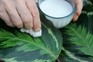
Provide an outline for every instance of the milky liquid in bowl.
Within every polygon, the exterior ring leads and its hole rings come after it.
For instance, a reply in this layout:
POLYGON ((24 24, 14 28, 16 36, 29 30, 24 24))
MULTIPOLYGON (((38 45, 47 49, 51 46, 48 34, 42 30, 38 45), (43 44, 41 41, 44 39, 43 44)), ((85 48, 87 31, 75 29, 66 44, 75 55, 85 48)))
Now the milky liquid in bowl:
POLYGON ((40 2, 39 8, 40 6, 41 11, 45 14, 47 19, 48 19, 53 23, 55 27, 60 28, 68 24, 71 20, 67 21, 66 22, 66 18, 65 20, 60 19, 63 18, 69 15, 73 12, 73 8, 72 8, 71 4, 64 0, 44 0, 41 4, 40 2))

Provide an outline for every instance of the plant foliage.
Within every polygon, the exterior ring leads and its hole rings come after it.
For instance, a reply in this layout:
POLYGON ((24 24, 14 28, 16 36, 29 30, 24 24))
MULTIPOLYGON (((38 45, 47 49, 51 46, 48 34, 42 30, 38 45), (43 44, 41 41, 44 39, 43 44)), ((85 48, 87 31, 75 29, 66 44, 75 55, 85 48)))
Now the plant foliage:
POLYGON ((93 25, 93 4, 92 0, 84 0, 84 7, 82 13, 77 22, 78 23, 71 22, 73 23, 71 23, 67 26, 65 28, 61 29, 61 31, 63 34, 64 44, 63 44, 65 49, 63 51, 64 51, 64 55, 63 52, 61 53, 61 57, 63 57, 63 60, 66 62, 93 62, 93 27, 92 29, 93 25))
POLYGON ((0 26, 1 26, 0 29, 0 58, 6 62, 54 62, 58 57, 61 51, 62 45, 62 37, 60 32, 58 31, 60 30, 55 29, 51 23, 45 22, 47 21, 42 15, 42 19, 43 17, 44 19, 43 18, 44 22, 43 24, 42 22, 42 28, 43 32, 42 37, 36 38, 33 37, 28 34, 20 32, 19 29, 13 28, 15 29, 11 28, 10 28, 4 25, 1 25, 5 23, 2 23, 0 26), (48 23, 48 25, 44 24, 45 23, 48 23))
POLYGON ((84 7, 82 13, 79 18, 77 22, 77 23, 72 22, 67 26, 61 29, 60 30, 60 31, 53 26, 52 23, 45 19, 41 12, 42 27, 43 33, 42 37, 36 38, 34 38, 28 34, 24 33, 21 33, 19 29, 15 28, 11 28, 7 26, 3 23, 2 23, 0 19, 0 58, 6 62, 56 62, 54 61, 58 60, 58 62, 93 62, 93 27, 93 1, 91 0, 83 0, 84 2, 84 7), (61 36, 62 34, 63 36, 63 37, 61 36))

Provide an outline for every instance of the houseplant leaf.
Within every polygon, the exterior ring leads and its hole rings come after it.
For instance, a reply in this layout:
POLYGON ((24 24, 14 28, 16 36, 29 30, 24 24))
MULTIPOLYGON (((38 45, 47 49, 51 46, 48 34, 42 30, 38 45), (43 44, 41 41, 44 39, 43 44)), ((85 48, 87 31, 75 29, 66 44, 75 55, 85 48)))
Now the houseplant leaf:
MULTIPOLYGON (((74 55, 76 57, 89 62, 93 62, 93 58, 92 60, 93 56, 93 52, 92 54, 93 50, 93 41, 92 43, 93 39, 93 27, 92 29, 93 25, 93 4, 88 0, 84 0, 89 2, 88 3, 88 4, 84 6, 82 13, 77 21, 77 23, 73 23, 73 22, 64 28, 60 30, 62 31, 63 35, 64 45, 63 43, 64 48, 68 50, 68 51, 72 53, 72 55, 74 55)), ((68 62, 70 59, 70 62, 76 62, 72 60, 75 58, 70 57, 68 58, 66 57, 70 55, 66 53, 65 52, 66 55, 61 57, 63 58, 63 59, 68 62)), ((63 55, 63 53, 60 54, 63 55)))
POLYGON ((76 49, 78 49, 87 55, 93 56, 93 41, 92 43, 93 39, 93 35, 88 32, 85 31, 87 30, 83 27, 79 26, 78 27, 74 24, 70 24, 72 25, 69 25, 66 31, 66 35, 67 34, 70 36, 68 40, 72 42, 70 43, 76 44, 74 45, 80 46, 76 49))
POLYGON ((60 32, 54 27, 53 26, 50 21, 49 23, 44 17, 43 15, 41 18, 43 20, 44 20, 42 24, 42 31, 43 29, 42 37, 36 38, 33 37, 28 34, 24 33, 22 33, 17 29, 13 29, 8 27, 3 24, 2 22, 0 25, 1 25, 0 28, 0 56, 4 61, 9 62, 38 62, 36 61, 45 62, 54 62, 58 57, 61 51, 62 45, 62 37, 60 32), (2 24, 5 26, 1 27, 2 25, 2 24))

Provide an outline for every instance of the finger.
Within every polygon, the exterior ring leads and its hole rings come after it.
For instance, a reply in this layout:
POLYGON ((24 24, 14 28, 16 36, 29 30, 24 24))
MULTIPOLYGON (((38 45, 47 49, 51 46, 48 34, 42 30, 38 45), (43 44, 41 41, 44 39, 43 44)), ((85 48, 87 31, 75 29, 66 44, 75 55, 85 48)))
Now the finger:
POLYGON ((33 23, 32 19, 33 21, 32 16, 26 5, 24 1, 22 0, 21 3, 18 3, 17 8, 18 11, 20 15, 23 22, 25 28, 27 29, 31 29, 33 27, 33 23), (21 7, 21 8, 20 9, 20 7, 21 7))
POLYGON ((12 3, 14 2, 8 1, 11 3, 6 3, 5 8, 7 11, 13 23, 16 27, 21 28, 23 27, 23 24, 19 15, 14 5, 12 3))
POLYGON ((82 0, 75 0, 75 2, 77 10, 73 18, 73 21, 76 21, 80 15, 83 7, 83 3, 82 0))
POLYGON ((12 23, 10 18, 5 9, 2 4, 1 6, 0 4, 0 18, 3 19, 6 24, 7 25, 11 27, 14 27, 13 23, 12 23))
POLYGON ((35 0, 28 0, 26 1, 26 5, 27 5, 29 10, 31 13, 33 17, 33 21, 34 19, 33 23, 33 27, 34 31, 39 31, 41 28, 41 24, 39 14, 38 8, 37 8, 35 0))
POLYGON ((76 20, 77 22, 77 20, 79 16, 76 14, 75 14, 73 18, 74 23, 76 20))

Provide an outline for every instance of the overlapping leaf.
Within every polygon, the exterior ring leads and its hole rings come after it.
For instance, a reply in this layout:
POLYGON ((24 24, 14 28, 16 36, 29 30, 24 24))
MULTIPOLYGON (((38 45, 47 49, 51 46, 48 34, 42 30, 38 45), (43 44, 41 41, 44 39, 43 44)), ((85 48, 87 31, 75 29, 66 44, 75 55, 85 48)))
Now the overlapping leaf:
POLYGON ((76 48, 78 49, 87 55, 93 56, 93 35, 88 32, 85 31, 87 30, 83 27, 79 26, 78 27, 75 25, 72 24, 67 28, 66 33, 67 34, 71 37, 69 39, 71 42, 72 43, 80 47, 76 48))
POLYGON ((93 5, 91 1, 93 0, 89 1, 91 0, 84 0, 84 5, 85 3, 82 13, 76 23, 73 23, 73 22, 67 26, 65 28, 61 29, 64 34, 63 33, 64 44, 64 48, 71 52, 72 54, 71 58, 69 55, 69 54, 66 53, 67 56, 63 56, 65 61, 68 62, 76 62, 74 61, 81 62, 72 57, 73 56, 74 56, 78 59, 81 59, 89 62, 93 62, 93 58, 92 60, 93 56, 93 5), (66 57, 69 56, 69 58, 66 57))
MULTIPOLYGON (((14 29, 13 32, 10 32, 10 29, 9 31, 5 30, 1 27, 0 28, 0 57, 7 62, 38 62, 36 61, 43 62, 54 62, 58 57, 61 51, 62 45, 62 37, 60 31, 55 28, 54 28, 50 22, 46 22, 48 21, 43 17, 42 16, 42 20, 44 20, 42 24, 43 24, 42 28, 43 32, 42 37, 36 38, 34 38, 28 34, 24 33, 22 33, 18 30, 14 29)), ((6 26, 5 28, 7 29, 6 26)), ((12 31, 12 28, 11 29, 12 31)))

